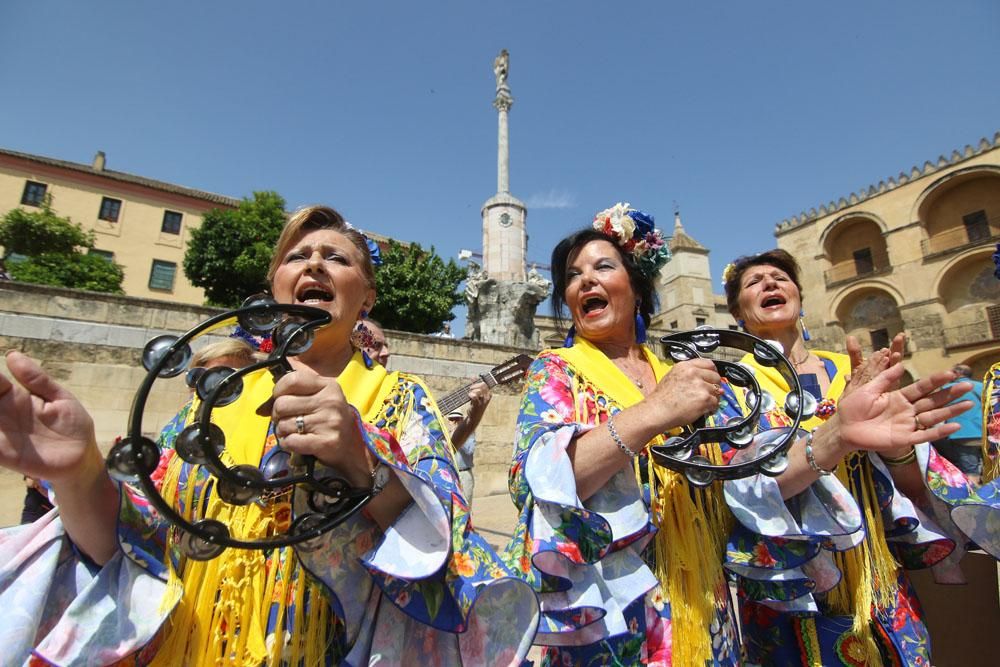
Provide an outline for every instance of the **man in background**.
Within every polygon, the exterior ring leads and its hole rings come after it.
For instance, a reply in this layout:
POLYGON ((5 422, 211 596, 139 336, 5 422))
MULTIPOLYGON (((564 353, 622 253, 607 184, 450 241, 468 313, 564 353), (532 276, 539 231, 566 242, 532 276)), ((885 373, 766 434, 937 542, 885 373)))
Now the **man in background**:
POLYGON ((471 509, 474 492, 475 481, 473 472, 475 447, 476 446, 475 431, 481 421, 492 396, 491 392, 484 382, 475 383, 469 390, 470 403, 465 412, 458 410, 452 411, 447 417, 451 430, 451 439, 455 452, 460 482, 471 509))
POLYGON ((974 387, 955 401, 968 400, 973 401, 973 407, 947 422, 960 424, 960 429, 950 436, 933 443, 938 452, 963 472, 975 483, 979 482, 982 469, 982 459, 981 450, 983 433, 982 412, 982 399, 983 383, 972 379, 971 367, 960 363, 952 368, 959 376, 956 381, 944 386, 947 387, 958 382, 970 382, 974 387))

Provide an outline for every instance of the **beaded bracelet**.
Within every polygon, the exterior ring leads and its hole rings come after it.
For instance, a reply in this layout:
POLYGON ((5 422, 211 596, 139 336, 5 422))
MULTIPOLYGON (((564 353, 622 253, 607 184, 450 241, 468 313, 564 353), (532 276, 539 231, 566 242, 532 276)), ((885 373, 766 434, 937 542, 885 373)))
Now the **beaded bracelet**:
POLYGON ((827 470, 818 465, 815 459, 812 443, 816 429, 812 429, 806 436, 805 455, 807 462, 811 469, 821 476, 827 476, 832 474, 836 471, 836 466, 831 470, 827 470))
POLYGON ((911 448, 909 452, 899 457, 890 457, 884 454, 880 454, 880 457, 886 465, 896 467, 907 465, 916 461, 916 453, 915 448, 911 448))
POLYGON ((613 423, 613 416, 610 414, 606 423, 611 436, 617 447, 632 459, 638 458, 639 454, 627 446, 620 437, 613 423))

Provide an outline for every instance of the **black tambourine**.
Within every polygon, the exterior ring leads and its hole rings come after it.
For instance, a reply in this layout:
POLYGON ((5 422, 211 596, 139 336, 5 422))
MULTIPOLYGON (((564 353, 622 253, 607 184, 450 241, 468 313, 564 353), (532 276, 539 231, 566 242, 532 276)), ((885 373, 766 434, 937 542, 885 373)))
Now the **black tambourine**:
POLYGON ((165 519, 182 530, 180 548, 189 558, 209 561, 228 547, 261 550, 292 545, 303 551, 320 547, 317 538, 355 514, 372 498, 371 489, 354 488, 328 468, 316 465, 315 458, 291 455, 279 446, 269 452, 261 466, 245 465, 228 466, 219 458, 225 447, 225 434, 211 420, 212 409, 233 403, 243 391, 243 376, 266 367, 276 379, 293 369, 287 359, 309 350, 316 329, 332 322, 328 312, 303 305, 278 304, 266 294, 249 297, 241 308, 212 317, 179 337, 165 334, 151 339, 143 349, 142 362, 148 372, 136 394, 130 413, 128 435, 113 446, 106 459, 110 475, 118 481, 139 485, 150 502, 165 519), (211 368, 197 375, 189 374, 200 402, 195 420, 181 431, 174 442, 175 453, 188 463, 205 467, 214 477, 214 492, 225 502, 237 506, 265 500, 268 495, 286 492, 295 487, 303 490, 309 510, 294 517, 287 534, 249 541, 232 538, 228 527, 213 518, 190 522, 181 517, 156 490, 151 476, 158 466, 161 452, 156 443, 141 434, 143 413, 153 383, 160 378, 173 378, 185 372, 192 356, 190 341, 217 329, 237 325, 255 336, 271 335, 273 350, 266 359, 237 370, 223 366, 211 368))
POLYGON ((665 336, 660 339, 666 356, 676 362, 702 357, 711 359, 721 376, 736 388, 746 390, 747 413, 730 419, 725 423, 706 427, 704 418, 685 428, 683 435, 670 437, 662 444, 650 447, 650 455, 657 464, 684 474, 691 484, 704 487, 715 481, 743 478, 759 473, 777 477, 788 467, 787 451, 796 439, 800 423, 810 418, 816 410, 817 402, 811 394, 803 390, 793 366, 774 344, 744 332, 706 327, 665 336), (775 399, 769 393, 762 391, 752 371, 741 364, 708 356, 720 348, 733 348, 752 355, 758 364, 775 369, 785 380, 791 389, 786 397, 783 411, 793 421, 792 425, 759 431, 759 416, 776 408, 775 399), (725 442, 737 451, 728 464, 714 464, 706 457, 695 452, 701 444, 725 442))

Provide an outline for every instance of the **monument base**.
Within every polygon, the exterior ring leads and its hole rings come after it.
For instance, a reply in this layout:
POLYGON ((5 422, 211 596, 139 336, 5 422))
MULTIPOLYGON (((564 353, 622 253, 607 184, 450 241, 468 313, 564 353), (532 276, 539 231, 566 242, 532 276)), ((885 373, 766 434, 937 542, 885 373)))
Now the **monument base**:
POLYGON ((489 279, 479 282, 474 291, 467 290, 468 315, 467 320, 467 337, 473 340, 529 349, 538 349, 540 345, 538 332, 533 324, 537 306, 547 297, 549 288, 548 281, 535 279, 530 275, 528 281, 497 281, 489 279))

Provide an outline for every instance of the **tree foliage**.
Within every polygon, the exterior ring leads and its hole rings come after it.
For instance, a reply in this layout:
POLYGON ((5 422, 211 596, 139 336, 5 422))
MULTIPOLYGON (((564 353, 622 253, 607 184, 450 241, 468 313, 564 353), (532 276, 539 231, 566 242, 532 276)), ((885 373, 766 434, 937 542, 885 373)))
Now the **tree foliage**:
POLYGON ((236 210, 214 209, 206 213, 199 229, 193 229, 183 262, 184 272, 191 283, 204 289, 209 304, 224 307, 238 306, 247 296, 266 289, 266 273, 276 243, 286 219, 284 199, 274 191, 253 192, 253 198, 245 198, 236 210))
POLYGON ((463 301, 463 295, 457 288, 466 275, 466 269, 459 266, 450 258, 446 264, 435 252, 432 246, 428 252, 415 243, 407 247, 391 240, 382 254, 383 263, 376 271, 377 300, 371 316, 380 322, 387 328, 418 333, 432 333, 440 330, 442 323, 453 319, 452 308, 463 301))
POLYGON ((12 209, 0 219, 0 241, 7 255, 14 253, 25 257, 16 261, 9 261, 6 268, 14 279, 19 281, 109 293, 122 293, 123 270, 121 266, 97 255, 84 254, 81 249, 89 249, 94 247, 94 233, 85 231, 69 219, 58 216, 51 208, 51 199, 47 198, 38 211, 12 209))

